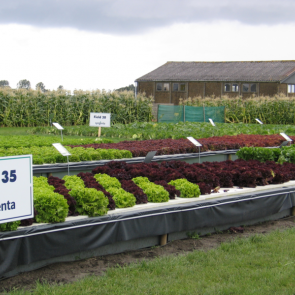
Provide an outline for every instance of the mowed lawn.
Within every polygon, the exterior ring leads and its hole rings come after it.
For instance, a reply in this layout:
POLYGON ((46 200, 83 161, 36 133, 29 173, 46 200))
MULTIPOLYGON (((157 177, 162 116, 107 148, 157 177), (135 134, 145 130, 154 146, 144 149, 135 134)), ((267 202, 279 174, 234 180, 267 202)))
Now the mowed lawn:
POLYGON ((9 294, 113 294, 211 294, 295 294, 295 227, 282 231, 275 231, 266 235, 254 235, 248 238, 238 238, 230 242, 221 244, 218 248, 208 251, 197 251, 184 255, 157 258, 151 261, 145 261, 127 266, 109 269, 102 277, 90 276, 84 279, 68 285, 57 285, 37 284, 36 289, 26 292, 21 290, 13 291, 9 294))

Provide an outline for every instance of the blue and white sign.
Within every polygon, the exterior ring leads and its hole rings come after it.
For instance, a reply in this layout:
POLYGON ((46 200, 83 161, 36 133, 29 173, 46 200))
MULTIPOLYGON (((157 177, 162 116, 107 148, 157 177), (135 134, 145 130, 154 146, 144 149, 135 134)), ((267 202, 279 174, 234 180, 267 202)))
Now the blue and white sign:
POLYGON ((33 202, 33 184, 32 161, 32 155, 24 155, 22 156, 1 157, 0 160, 0 224, 34 217, 33 202))
POLYGON ((89 126, 94 127, 110 127, 110 122, 111 114, 109 113, 90 113, 90 121, 89 126))

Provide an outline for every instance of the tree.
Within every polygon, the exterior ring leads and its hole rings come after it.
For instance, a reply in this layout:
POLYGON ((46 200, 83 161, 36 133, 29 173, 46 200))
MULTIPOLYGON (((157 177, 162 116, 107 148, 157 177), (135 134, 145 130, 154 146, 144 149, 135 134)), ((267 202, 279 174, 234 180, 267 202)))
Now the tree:
POLYGON ((36 90, 39 90, 44 93, 45 92, 46 92, 45 86, 43 82, 40 82, 36 84, 36 90))
POLYGON ((7 87, 8 86, 9 88, 9 82, 6 80, 0 80, 0 87, 7 87))
POLYGON ((132 84, 131 84, 128 86, 117 89, 115 90, 119 92, 126 91, 133 91, 134 93, 135 89, 135 86, 132 84))
POLYGON ((17 85, 17 88, 19 89, 23 88, 21 89, 29 89, 31 88, 31 84, 30 81, 29 81, 25 79, 21 80, 20 80, 17 85))
POLYGON ((58 90, 63 90, 65 88, 61 85, 59 85, 57 89, 58 90))

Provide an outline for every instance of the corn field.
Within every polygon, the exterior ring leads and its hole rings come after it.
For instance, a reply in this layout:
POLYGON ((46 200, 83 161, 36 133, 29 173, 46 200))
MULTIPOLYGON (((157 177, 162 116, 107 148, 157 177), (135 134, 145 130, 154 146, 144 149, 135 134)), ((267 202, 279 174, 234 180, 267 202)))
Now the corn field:
POLYGON ((67 90, 51 91, 43 93, 41 91, 20 89, 15 90, 4 88, 0 88, 0 126, 15 127, 49 126, 50 121, 59 123, 66 126, 89 124, 89 116, 90 112, 94 112, 111 113, 111 117, 112 123, 117 123, 148 122, 152 120, 152 107, 153 97, 147 97, 143 94, 138 94, 136 100, 132 91, 118 92, 107 92, 98 90, 94 91, 76 91, 72 94, 67 90))
POLYGON ((256 123, 255 118, 260 119, 263 123, 270 124, 295 124, 295 97, 287 97, 281 94, 273 97, 254 97, 243 99, 241 97, 231 98, 224 96, 215 98, 209 97, 204 98, 199 97, 189 98, 184 100, 180 98, 180 104, 184 105, 195 106, 225 106, 226 110, 226 123, 256 123))

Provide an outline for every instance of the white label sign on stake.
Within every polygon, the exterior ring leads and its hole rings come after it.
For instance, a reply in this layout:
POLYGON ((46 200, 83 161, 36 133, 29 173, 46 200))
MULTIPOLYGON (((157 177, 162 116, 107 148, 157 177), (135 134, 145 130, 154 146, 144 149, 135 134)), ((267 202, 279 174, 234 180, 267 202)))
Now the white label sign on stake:
POLYGON ((280 133, 280 135, 284 137, 287 141, 292 142, 293 140, 288 136, 284 133, 280 133))
POLYGON ((0 160, 0 200, 0 224, 34 217, 33 196, 33 184, 32 161, 32 155, 24 155, 20 156, 1 157, 0 160))
POLYGON ((110 121, 111 115, 110 113, 90 113, 90 117, 89 126, 92 127, 110 127, 111 119, 110 121))
POLYGON ((64 130, 64 129, 60 124, 55 122, 56 123, 52 123, 52 125, 53 125, 59 130, 64 130))
POLYGON ((194 144, 194 145, 199 147, 203 145, 201 144, 196 140, 192 137, 187 137, 188 140, 194 144))
POLYGON ((255 120, 260 124, 264 124, 257 118, 255 120))
POLYGON ((213 125, 211 126, 215 126, 215 124, 211 118, 209 118, 209 122, 213 125))
POLYGON ((69 156, 72 154, 70 153, 69 152, 69 151, 59 143, 53 143, 52 145, 56 148, 61 155, 65 156, 69 156))

